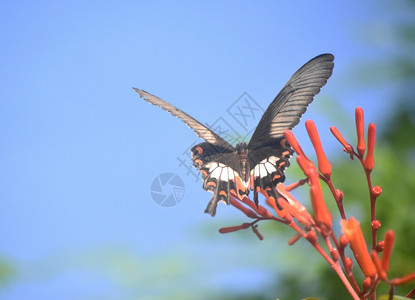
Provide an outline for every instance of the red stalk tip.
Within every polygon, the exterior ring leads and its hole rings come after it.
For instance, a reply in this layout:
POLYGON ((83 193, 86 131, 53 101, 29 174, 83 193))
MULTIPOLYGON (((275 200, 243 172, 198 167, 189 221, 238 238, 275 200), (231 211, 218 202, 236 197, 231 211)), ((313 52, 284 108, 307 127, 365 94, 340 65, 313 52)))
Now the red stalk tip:
POLYGON ((360 157, 363 157, 366 148, 364 138, 364 113, 362 108, 358 107, 357 107, 355 111, 355 118, 357 134, 358 141, 357 146, 358 153, 360 157))
POLYGON ((345 152, 350 154, 351 153, 353 152, 353 148, 345 139, 339 131, 335 126, 331 126, 330 129, 330 130, 337 140, 343 145, 344 149, 345 152))
POLYGON ((291 130, 286 130, 284 133, 285 136, 287 140, 290 145, 298 155, 302 155, 305 156, 305 155, 297 140, 291 130))
POLYGON ((367 145, 368 143, 367 153, 366 157, 364 161, 364 167, 367 172, 371 172, 373 168, 375 163, 374 160, 374 153, 375 139, 375 135, 376 127, 374 123, 370 123, 369 126, 368 130, 368 134, 367 141, 368 139, 367 145))
POLYGON ((332 167, 326 156, 321 143, 315 124, 312 120, 307 120, 305 123, 306 128, 310 139, 312 143, 316 153, 317 157, 319 170, 327 179, 331 177, 332 167))
POLYGON ((395 236, 394 231, 390 230, 388 230, 385 235, 384 244, 384 248, 380 263, 381 263, 382 271, 383 269, 386 273, 388 271, 389 267, 390 256, 392 251, 395 236))

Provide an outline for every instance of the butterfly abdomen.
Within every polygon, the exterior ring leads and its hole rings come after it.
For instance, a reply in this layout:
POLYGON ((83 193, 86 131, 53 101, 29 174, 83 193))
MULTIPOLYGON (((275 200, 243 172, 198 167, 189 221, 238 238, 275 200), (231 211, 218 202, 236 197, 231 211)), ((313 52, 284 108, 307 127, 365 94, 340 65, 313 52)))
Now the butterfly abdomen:
POLYGON ((248 155, 248 148, 246 143, 240 143, 236 145, 236 152, 239 159, 239 169, 238 171, 246 189, 250 190, 249 189, 248 183, 249 177, 249 171, 250 169, 248 155))

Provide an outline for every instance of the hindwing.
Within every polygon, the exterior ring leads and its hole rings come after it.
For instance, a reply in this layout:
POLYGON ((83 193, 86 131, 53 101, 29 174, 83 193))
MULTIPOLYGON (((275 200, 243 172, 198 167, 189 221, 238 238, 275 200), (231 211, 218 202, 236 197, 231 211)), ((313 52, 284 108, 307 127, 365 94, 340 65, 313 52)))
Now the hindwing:
POLYGON ((284 170, 290 166, 289 159, 294 152, 284 137, 269 142, 268 144, 256 149, 255 148, 250 150, 249 155, 251 168, 250 175, 250 187, 253 191, 253 200, 258 206, 258 192, 261 190, 265 191, 276 200, 277 196, 275 190, 275 186, 280 182, 285 182, 284 170))
POLYGON ((228 149, 205 142, 194 146, 191 150, 193 163, 194 167, 200 171, 203 181, 203 188, 208 191, 212 192, 213 195, 205 211, 213 216, 215 215, 218 203, 222 201, 229 205, 231 198, 231 192, 235 195, 240 195, 247 194, 249 190, 241 178, 239 167, 239 159, 235 151, 231 151, 228 149))

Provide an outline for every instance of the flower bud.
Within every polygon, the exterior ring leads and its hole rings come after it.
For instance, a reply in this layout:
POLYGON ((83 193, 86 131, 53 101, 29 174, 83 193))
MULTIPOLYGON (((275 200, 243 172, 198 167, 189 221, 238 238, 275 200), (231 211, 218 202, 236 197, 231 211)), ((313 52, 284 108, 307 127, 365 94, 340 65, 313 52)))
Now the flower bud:
POLYGON ((367 154, 364 163, 364 167, 367 172, 371 172, 373 168, 375 163, 374 160, 374 156, 375 136, 375 130, 376 128, 374 123, 370 123, 369 125, 368 132, 368 138, 367 136, 368 142, 367 154))
POLYGON ((318 162, 318 166, 319 170, 326 178, 330 178, 332 170, 332 167, 325 154, 317 131, 315 124, 312 120, 307 120, 305 124, 309 137, 312 143, 316 153, 318 162))
POLYGON ((358 153, 360 157, 363 157, 366 147, 364 139, 364 113, 362 108, 358 107, 357 107, 355 111, 355 116, 357 135, 358 140, 357 147, 358 153))
POLYGON ((235 226, 225 227, 219 229, 219 232, 222 233, 228 233, 248 228, 248 227, 252 225, 249 223, 243 223, 243 224, 235 226))
POLYGON ((359 265, 364 275, 368 277, 373 277, 376 273, 376 268, 372 261, 369 253, 367 247, 363 234, 361 230, 359 222, 352 217, 348 220, 342 220, 340 221, 342 229, 342 232, 346 235, 350 242, 350 246, 359 265))
POLYGON ((370 289, 371 285, 372 285, 372 281, 370 277, 366 277, 363 281, 363 289, 366 290, 370 289))
POLYGON ((339 260, 340 256, 338 250, 335 248, 333 248, 330 252, 332 258, 334 262, 337 262, 339 260))
POLYGON ((344 248, 348 245, 349 241, 347 237, 345 236, 347 235, 341 235, 339 239, 340 245, 343 249, 344 248))
POLYGON ((382 192, 382 188, 379 186, 374 186, 372 189, 373 196, 374 194, 376 197, 380 196, 380 195, 382 192))
POLYGON ((372 229, 377 230, 381 227, 381 222, 378 220, 373 220, 371 223, 372 229))
POLYGON ((302 149, 294 135, 291 130, 286 130, 284 133, 285 136, 287 140, 290 145, 298 155, 302 155, 305 156, 305 155, 302 149))
POLYGON ((330 129, 330 130, 335 137, 344 147, 344 151, 347 153, 352 153, 353 151, 353 150, 352 146, 348 143, 347 142, 344 137, 343 137, 339 131, 335 126, 331 126, 330 129))

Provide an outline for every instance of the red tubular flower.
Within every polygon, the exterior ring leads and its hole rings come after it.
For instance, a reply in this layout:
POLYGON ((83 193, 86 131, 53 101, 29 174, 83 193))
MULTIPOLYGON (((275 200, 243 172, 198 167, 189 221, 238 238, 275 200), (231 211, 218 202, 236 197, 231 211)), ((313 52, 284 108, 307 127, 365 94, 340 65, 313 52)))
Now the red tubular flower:
POLYGON ((367 143, 368 145, 366 157, 364 163, 364 167, 367 172, 371 172, 374 166, 374 153, 375 139, 375 135, 376 127, 374 123, 370 123, 369 125, 368 132, 368 138, 367 136, 368 141, 367 143))
MULTIPOLYGON (((269 196, 267 192, 263 190, 260 190, 260 193, 264 195, 266 199, 266 203, 274 209, 278 216, 288 222, 288 223, 292 221, 292 217, 291 216, 288 212, 281 208, 278 208, 276 204, 276 201, 286 201, 285 199, 281 197, 282 198, 274 199, 274 198, 269 196)), ((270 215, 272 217, 270 213, 268 212, 270 215)))
POLYGON ((276 188, 280 195, 282 195, 288 202, 291 206, 292 206, 298 211, 302 213, 302 212, 307 211, 305 207, 299 201, 295 199, 285 186, 283 183, 278 183, 276 187, 276 188))
POLYGON ((286 199, 286 201, 282 199, 278 202, 281 207, 295 218, 303 225, 306 227, 310 227, 315 224, 314 223, 313 219, 311 217, 304 206, 298 201, 287 191, 282 183, 278 183, 277 187, 277 191, 286 199))
POLYGON ((294 150, 298 155, 302 155, 305 156, 305 155, 297 140, 291 130, 286 130, 284 133, 285 136, 288 142, 294 150))
POLYGON ((316 169, 309 171, 309 176, 311 184, 310 191, 311 201, 313 209, 313 217, 316 223, 316 224, 320 225, 325 224, 325 231, 322 231, 322 234, 327 235, 330 233, 332 226, 332 217, 325 203, 321 187, 316 169))
POLYGON ((389 267, 390 256, 392 251, 394 241, 394 237, 395 237, 394 231, 390 230, 388 230, 385 235, 384 244, 384 248, 382 256, 380 261, 382 270, 386 272, 388 271, 389 267))
POLYGON ((362 158, 365 151, 366 145, 365 147, 364 134, 364 113, 362 108, 358 107, 357 107, 355 111, 355 116, 357 135, 358 140, 357 147, 358 153, 362 158))
POLYGON ((317 157, 318 161, 318 166, 320 171, 326 178, 330 178, 332 169, 332 167, 325 154, 317 131, 315 124, 312 120, 307 120, 305 123, 306 128, 310 139, 316 152, 317 157))
POLYGON ((344 137, 343 137, 339 131, 335 126, 331 126, 330 129, 330 130, 335 137, 344 147, 344 151, 349 154, 353 152, 353 147, 348 143, 347 142, 344 137))
POLYGON ((387 279, 386 272, 383 271, 381 265, 378 255, 378 253, 374 250, 372 250, 371 255, 372 260, 374 264, 378 274, 380 278, 380 279, 385 281, 387 279))
POLYGON ((243 229, 245 229, 251 226, 251 224, 249 223, 243 223, 243 224, 235 226, 225 227, 219 229, 219 232, 222 233, 228 233, 236 231, 243 229))
POLYGON ((299 166, 303 171, 306 176, 308 177, 309 175, 310 169, 315 169, 315 167, 313 163, 309 160, 308 159, 308 158, 303 155, 297 155, 296 158, 297 162, 299 166))
POLYGON ((295 182, 286 186, 285 187, 286 190, 289 191, 293 190, 298 187, 304 185, 309 180, 305 179, 303 179, 296 182, 295 182))
MULTIPOLYGON (((264 207, 260 205, 257 207, 255 203, 247 197, 245 196, 239 200, 248 206, 254 211, 258 214, 262 216, 267 218, 272 217, 271 213, 264 207)), ((238 199, 237 196, 232 193, 232 196, 236 199, 238 199)), ((258 217, 257 215, 256 218, 258 217)))
POLYGON ((396 278, 391 281, 392 285, 400 285, 406 283, 410 281, 415 280, 415 272, 414 272, 400 278, 396 278))
POLYGON ((370 277, 374 276, 377 272, 376 268, 367 249, 367 246, 362 232, 360 226, 359 222, 352 217, 348 220, 341 220, 340 222, 342 229, 342 231, 346 236, 350 242, 350 246, 359 265, 363 273, 366 277, 370 277))
POLYGON ((248 208, 244 206, 238 201, 233 198, 231 198, 231 205, 233 205, 233 206, 241 211, 247 216, 251 218, 258 218, 258 216, 255 212, 248 208))

